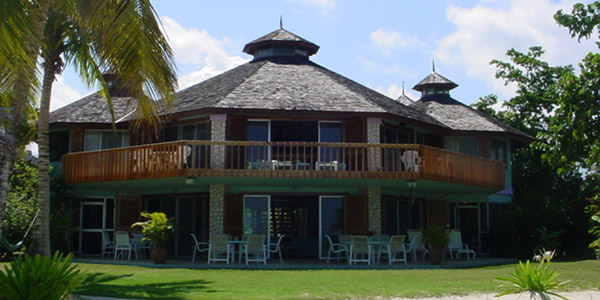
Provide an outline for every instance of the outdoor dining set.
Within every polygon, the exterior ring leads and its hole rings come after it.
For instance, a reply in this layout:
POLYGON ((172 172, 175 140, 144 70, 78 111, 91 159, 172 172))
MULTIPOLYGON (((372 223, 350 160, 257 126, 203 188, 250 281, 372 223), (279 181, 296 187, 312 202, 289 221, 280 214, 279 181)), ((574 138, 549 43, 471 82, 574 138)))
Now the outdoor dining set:
POLYGON ((207 252, 208 260, 208 265, 215 262, 236 263, 236 253, 240 263, 244 260, 246 264, 253 262, 266 264, 269 258, 271 253, 278 253, 280 262, 283 263, 281 251, 281 242, 285 235, 280 235, 274 243, 265 243, 266 239, 266 235, 243 235, 241 239, 232 238, 228 235, 211 235, 208 242, 199 242, 194 234, 189 234, 194 238, 195 246, 192 262, 195 262, 197 252, 207 252))
MULTIPOLYGON (((355 263, 366 263, 369 265, 381 262, 382 257, 387 258, 390 265, 396 262, 402 262, 406 265, 410 256, 416 263, 417 260, 417 254, 422 253, 423 260, 429 251, 428 247, 423 241, 423 233, 417 229, 409 229, 406 235, 393 235, 377 234, 370 236, 338 235, 338 241, 335 243, 329 235, 324 235, 329 245, 329 249, 327 253, 327 263, 329 263, 333 255, 337 262, 344 257, 350 266, 355 263)), ((461 254, 465 254, 468 259, 475 258, 476 252, 461 242, 463 241, 459 230, 448 231, 449 240, 443 253, 450 253, 451 259, 459 259, 461 254)))
POLYGON ((144 234, 140 232, 136 232, 130 233, 126 231, 117 231, 115 233, 114 240, 110 238, 109 233, 104 231, 102 251, 102 257, 108 255, 112 255, 115 260, 118 258, 126 258, 130 261, 132 252, 133 252, 136 260, 137 259, 145 257, 149 257, 153 246, 151 242, 144 240, 144 234))

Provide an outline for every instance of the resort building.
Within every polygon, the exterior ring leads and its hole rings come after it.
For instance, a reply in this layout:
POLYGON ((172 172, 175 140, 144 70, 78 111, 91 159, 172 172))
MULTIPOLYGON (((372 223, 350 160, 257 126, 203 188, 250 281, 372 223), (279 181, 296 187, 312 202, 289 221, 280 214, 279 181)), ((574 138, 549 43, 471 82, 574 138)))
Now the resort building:
POLYGON ((413 101, 404 95, 394 100, 311 61, 319 46, 284 29, 278 29, 245 45, 243 51, 254 57, 252 61, 178 92, 174 104, 163 111, 164 125, 160 137, 139 134, 131 125, 135 113, 126 94, 119 90, 117 82, 111 82, 116 123, 115 132, 106 102, 98 92, 51 112, 51 160, 61 167, 62 177, 76 200, 73 204, 73 250, 82 255, 100 255, 104 233, 110 236, 117 230, 130 230, 130 225, 139 220, 140 211, 162 211, 176 221, 176 232, 168 246, 171 256, 190 256, 194 246, 190 232, 206 242, 210 234, 229 234, 235 237, 260 232, 274 238, 284 233, 283 250, 286 257, 324 257, 328 246, 323 235, 356 234, 405 234, 407 229, 434 226, 447 226, 460 229, 464 240, 479 253, 486 253, 490 230, 503 205, 511 200, 511 149, 530 141, 529 136, 453 99, 449 94, 457 85, 434 71, 413 87, 422 94, 419 100, 413 101))

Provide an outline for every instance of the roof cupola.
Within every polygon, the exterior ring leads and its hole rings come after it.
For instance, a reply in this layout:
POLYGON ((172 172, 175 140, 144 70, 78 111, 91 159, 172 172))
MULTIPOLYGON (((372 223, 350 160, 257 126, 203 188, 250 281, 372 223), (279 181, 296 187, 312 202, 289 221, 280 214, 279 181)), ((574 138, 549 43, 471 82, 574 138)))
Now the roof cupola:
POLYGON ((307 58, 317 52, 319 48, 319 46, 292 33, 284 29, 280 20, 280 28, 272 32, 252 41, 244 46, 243 52, 254 56, 254 59, 277 56, 298 56, 307 58))
POLYGON ((432 73, 430 74, 413 87, 413 89, 422 93, 422 97, 427 96, 425 95, 444 94, 449 95, 449 91, 457 87, 458 85, 450 80, 439 74, 435 70, 435 65, 432 61, 432 73))

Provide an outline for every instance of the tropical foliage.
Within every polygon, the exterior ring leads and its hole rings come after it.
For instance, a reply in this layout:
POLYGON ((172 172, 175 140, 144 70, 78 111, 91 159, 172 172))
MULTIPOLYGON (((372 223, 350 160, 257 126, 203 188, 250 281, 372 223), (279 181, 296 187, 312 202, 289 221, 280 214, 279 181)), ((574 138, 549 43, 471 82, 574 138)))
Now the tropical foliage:
POLYGON ((525 263, 520 262, 513 272, 507 277, 497 277, 496 279, 502 282, 498 288, 505 290, 495 296, 501 296, 513 293, 533 293, 538 295, 543 299, 550 299, 549 294, 564 299, 566 298, 552 291, 569 281, 561 282, 555 281, 559 275, 555 270, 549 269, 550 263, 555 253, 554 251, 546 251, 545 249, 540 251, 540 254, 534 256, 533 260, 540 263, 536 265, 532 265, 528 259, 525 263))
POLYGON ((145 238, 151 241, 156 245, 165 245, 168 239, 174 232, 173 222, 172 219, 168 219, 164 213, 160 212, 154 212, 150 213, 146 212, 142 212, 141 215, 144 218, 149 219, 142 222, 137 222, 131 225, 132 228, 138 226, 142 227, 142 232, 146 236, 145 238))
POLYGON ((76 267, 71 264, 72 254, 67 255, 64 259, 62 255, 57 252, 52 257, 43 257, 39 255, 32 256, 24 255, 11 262, 10 266, 5 266, 4 270, 0 272, 0 299, 5 300, 20 300, 24 299, 55 300, 69 299, 72 292, 82 286, 84 281, 84 277, 76 267))

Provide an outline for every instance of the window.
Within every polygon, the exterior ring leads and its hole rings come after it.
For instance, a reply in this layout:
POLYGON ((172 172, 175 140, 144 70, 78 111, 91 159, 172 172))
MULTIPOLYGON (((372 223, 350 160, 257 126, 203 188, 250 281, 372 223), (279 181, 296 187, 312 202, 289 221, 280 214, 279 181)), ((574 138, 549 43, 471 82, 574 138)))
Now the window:
POLYGON ((444 139, 445 149, 451 150, 457 152, 470 155, 478 155, 479 151, 478 146, 478 141, 476 138, 468 137, 445 137, 444 139))
POLYGON ((69 153, 69 140, 70 130, 62 130, 60 131, 52 132, 49 135, 50 162, 60 161, 63 154, 69 153))
POLYGON ((491 150, 491 159, 501 161, 506 163, 507 161, 507 146, 505 141, 498 140, 494 139, 492 139, 490 144, 491 150))
POLYGON ((162 136, 162 141, 165 142, 181 140, 208 140, 208 123, 204 122, 200 123, 166 127, 163 129, 162 136))
MULTIPOLYGON (((326 142, 333 143, 342 142, 343 137, 342 134, 342 122, 319 122, 319 142, 326 142)), ((342 161, 342 148, 326 146, 327 147, 319 147, 319 160, 323 162, 342 161)))
MULTIPOLYGON (((270 121, 248 121, 247 126, 247 141, 270 141, 270 121)), ((269 147, 265 146, 247 146, 247 157, 250 162, 258 162, 268 160, 270 159, 270 151, 269 147)))
POLYGON ((129 135, 127 131, 97 130, 86 130, 85 133, 84 150, 87 151, 99 150, 116 148, 129 146, 129 135))

